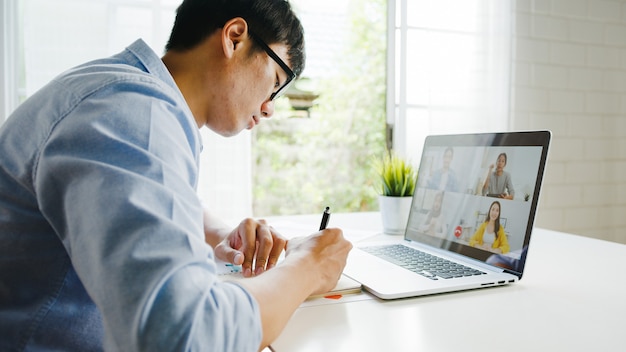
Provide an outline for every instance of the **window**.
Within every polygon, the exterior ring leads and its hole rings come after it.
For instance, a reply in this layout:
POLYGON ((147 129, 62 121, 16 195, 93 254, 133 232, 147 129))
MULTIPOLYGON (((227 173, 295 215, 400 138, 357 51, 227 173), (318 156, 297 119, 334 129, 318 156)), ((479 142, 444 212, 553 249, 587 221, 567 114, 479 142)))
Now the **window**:
POLYGON ((389 0, 389 82, 387 88, 387 120, 393 127, 393 147, 418 162, 425 136, 430 134, 456 133, 506 130, 509 124, 512 18, 512 0, 389 0))
POLYGON ((254 215, 263 215, 317 212, 328 204, 336 211, 365 211, 378 209, 373 183, 375 177, 371 172, 371 159, 384 153, 386 131, 391 139, 389 146, 418 164, 424 137, 429 134, 505 130, 509 120, 511 4, 508 0, 380 0, 360 1, 336 0, 331 3, 295 1, 307 33, 309 59, 304 74, 314 81, 305 83, 320 95, 307 120, 279 117, 254 132, 254 215), (314 70, 320 62, 325 69, 320 72, 314 70), (323 52, 326 57, 316 57, 323 52))
POLYGON ((272 119, 258 126, 253 133, 253 203, 255 216, 286 214, 319 213, 327 205, 335 212, 372 210, 377 208, 377 197, 373 184, 371 165, 372 157, 383 155, 385 132, 385 98, 386 0, 355 1, 351 0, 314 1, 298 0, 292 2, 303 23, 307 48, 307 63, 301 79, 294 84, 299 91, 291 92, 299 96, 303 91, 318 97, 307 113, 291 110, 292 99, 283 99, 281 108, 272 119))
MULTIPOLYGON (((426 134, 506 129, 508 125, 510 60, 511 0, 318 0, 291 0, 292 4, 305 26, 308 60, 303 76, 294 86, 298 91, 317 96, 308 110, 284 97, 278 100, 277 112, 272 120, 265 121, 252 132, 246 131, 235 137, 223 138, 203 129, 204 149, 202 154, 199 194, 211 209, 228 220, 237 221, 243 217, 316 212, 330 204, 334 211, 365 211, 378 209, 369 166, 372 158, 384 153, 386 127, 390 126, 393 148, 417 161, 426 134)), ((85 61, 117 53, 140 36, 159 54, 163 51, 180 0, 22 0, 2 2, 0 39, 3 49, 0 68, 4 84, 0 105, 3 111, 10 112, 23 100, 62 71, 85 61)))
POLYGON ((0 4, 0 32, 0 46, 2 54, 0 57, 0 84, 2 84, 0 91, 0 125, 11 111, 16 107, 18 99, 17 80, 15 71, 17 56, 18 48, 17 50, 18 40, 17 31, 18 27, 15 14, 17 11, 17 2, 11 1, 2 1, 0 4))
MULTIPOLYGON (((1 36, 3 45, 2 66, 4 93, 0 99, 6 117, 21 102, 63 71, 71 67, 93 59, 112 55, 122 50, 137 38, 142 38, 158 54, 162 53, 174 20, 175 12, 180 0, 30 0, 2 1, 1 14, 3 19, 1 36)), ((221 216, 238 218, 251 215, 250 149, 250 134, 246 132, 232 139, 222 138, 203 129, 204 149, 201 158, 201 180, 198 186, 199 193, 205 202, 221 216), (220 165, 219 174, 212 165, 220 165)))

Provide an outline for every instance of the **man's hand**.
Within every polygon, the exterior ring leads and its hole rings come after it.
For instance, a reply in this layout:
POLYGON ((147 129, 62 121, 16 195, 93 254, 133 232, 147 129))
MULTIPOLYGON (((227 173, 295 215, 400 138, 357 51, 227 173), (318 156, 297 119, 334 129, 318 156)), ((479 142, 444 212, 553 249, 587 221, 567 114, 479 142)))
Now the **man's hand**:
POLYGON ((263 220, 257 220, 246 218, 218 244, 214 247, 216 257, 220 259, 236 265, 242 265, 242 272, 245 277, 249 277, 253 275, 258 275, 275 266, 278 260, 280 255, 286 246, 287 240, 270 226, 263 220))
POLYGON ((297 261, 304 258, 304 262, 310 263, 304 267, 309 275, 317 273, 320 280, 316 290, 312 294, 325 293, 332 289, 336 284, 346 264, 348 254, 352 248, 352 244, 344 238, 342 230, 335 228, 329 228, 305 237, 290 239, 286 249, 286 262, 294 259, 297 261))

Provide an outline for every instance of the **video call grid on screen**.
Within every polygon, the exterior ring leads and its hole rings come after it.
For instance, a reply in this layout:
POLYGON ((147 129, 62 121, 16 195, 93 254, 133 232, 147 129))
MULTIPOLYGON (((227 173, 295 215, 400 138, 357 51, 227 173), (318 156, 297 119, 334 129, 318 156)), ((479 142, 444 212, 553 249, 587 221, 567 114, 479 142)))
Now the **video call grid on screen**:
POLYGON ((408 239, 424 242, 433 246, 448 249, 484 261, 498 251, 483 243, 484 247, 475 243, 471 245, 472 237, 486 220, 494 202, 498 202, 500 210, 500 225, 504 230, 509 247, 503 255, 518 261, 528 244, 530 235, 545 162, 549 132, 519 132, 511 134, 486 134, 446 136, 430 136, 426 140, 419 169, 418 182, 414 196, 406 234, 408 239), (502 170, 509 175, 493 177, 499 157, 507 160, 502 170), (495 182, 491 194, 484 186, 490 172, 489 182, 495 182), (443 172, 447 162, 449 172, 443 172))

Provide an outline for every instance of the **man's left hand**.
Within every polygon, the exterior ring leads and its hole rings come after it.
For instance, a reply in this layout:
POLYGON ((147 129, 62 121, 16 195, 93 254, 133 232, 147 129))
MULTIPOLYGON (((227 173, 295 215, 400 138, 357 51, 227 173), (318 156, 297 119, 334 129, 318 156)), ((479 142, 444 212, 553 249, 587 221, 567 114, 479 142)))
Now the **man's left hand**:
POLYGON ((253 275, 258 275, 275 266, 281 253, 285 249, 287 242, 286 238, 281 235, 263 220, 258 220, 247 218, 242 221, 239 226, 229 233, 215 248, 215 254, 217 258, 231 263, 237 265, 242 265, 242 272, 245 277, 249 277, 253 275))

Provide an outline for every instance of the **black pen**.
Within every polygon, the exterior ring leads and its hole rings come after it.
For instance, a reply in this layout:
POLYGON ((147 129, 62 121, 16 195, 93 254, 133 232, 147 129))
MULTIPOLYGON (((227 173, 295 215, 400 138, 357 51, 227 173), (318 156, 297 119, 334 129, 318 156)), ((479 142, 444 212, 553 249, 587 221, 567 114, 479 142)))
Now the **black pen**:
POLYGON ((330 211, 329 207, 326 207, 322 215, 322 218, 319 230, 324 230, 327 226, 329 219, 330 215, 330 211))

